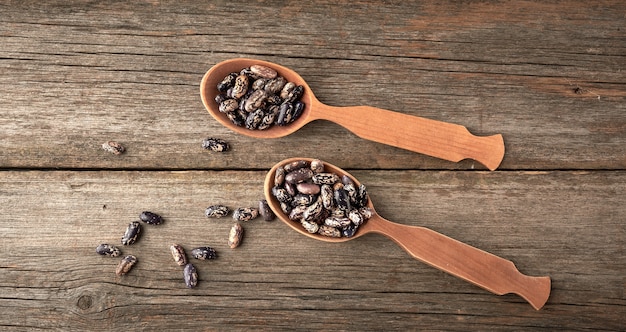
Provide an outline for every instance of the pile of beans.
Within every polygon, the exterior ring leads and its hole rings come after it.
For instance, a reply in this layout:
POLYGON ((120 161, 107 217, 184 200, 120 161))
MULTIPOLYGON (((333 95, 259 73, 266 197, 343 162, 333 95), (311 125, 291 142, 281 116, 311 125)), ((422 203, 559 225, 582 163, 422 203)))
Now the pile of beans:
POLYGON ((235 125, 254 130, 264 130, 269 128, 273 125, 285 126, 299 118, 306 105, 300 100, 304 91, 304 87, 288 81, 274 70, 268 67, 260 65, 253 65, 238 72, 229 73, 217 86, 219 93, 215 99, 219 107, 220 112, 224 113, 235 125))
POLYGON ((352 237, 360 226, 366 222, 372 215, 372 210, 367 206, 368 196, 364 185, 356 186, 350 177, 326 171, 323 162, 319 160, 308 161, 304 160, 298 160, 277 168, 275 175, 272 191, 273 196, 280 202, 281 209, 292 221, 300 223, 306 231, 332 237, 352 237))

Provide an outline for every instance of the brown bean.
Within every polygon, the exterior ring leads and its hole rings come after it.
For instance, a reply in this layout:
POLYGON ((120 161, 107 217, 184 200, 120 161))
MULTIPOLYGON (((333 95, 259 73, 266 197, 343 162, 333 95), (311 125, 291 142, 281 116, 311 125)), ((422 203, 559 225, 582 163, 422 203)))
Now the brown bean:
POLYGON ((102 144, 102 148, 106 151, 113 154, 118 155, 119 155, 125 152, 125 147, 121 144, 117 142, 113 141, 109 141, 102 144))
POLYGON ((273 211, 271 209, 266 199, 261 199, 259 202, 259 206, 258 208, 259 212, 265 221, 271 221, 275 219, 275 215, 273 211))
POLYGON ((242 97, 246 94, 248 90, 249 80, 248 76, 244 75, 239 75, 235 80, 234 86, 233 86, 231 94, 231 97, 238 99, 242 97))
POLYGON ((300 193, 314 195, 319 193, 320 191, 320 186, 316 184, 303 182, 298 184, 297 185, 297 189, 300 193))
POLYGON ((127 274, 137 262, 137 258, 135 256, 131 255, 127 255, 121 260, 116 269, 116 274, 119 276, 127 274))
POLYGON ((250 70, 254 76, 270 79, 276 78, 275 77, 277 76, 277 72, 271 68, 261 65, 254 65, 250 66, 250 70))
POLYGON ((241 243, 243 235, 243 228, 239 223, 235 223, 231 228, 229 234, 228 240, 228 244, 231 249, 238 247, 241 243))
POLYGON ((175 262, 180 266, 183 266, 187 264, 187 258, 183 247, 177 244, 173 244, 170 246, 170 250, 175 262))

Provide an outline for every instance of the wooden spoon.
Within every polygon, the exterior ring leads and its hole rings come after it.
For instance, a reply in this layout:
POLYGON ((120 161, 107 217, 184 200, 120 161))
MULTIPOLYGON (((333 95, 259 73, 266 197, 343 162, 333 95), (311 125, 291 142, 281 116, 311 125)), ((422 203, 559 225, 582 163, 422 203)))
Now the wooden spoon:
POLYGON ((307 83, 293 70, 273 63, 254 59, 238 58, 220 62, 207 71, 201 82, 200 91, 203 104, 212 116, 223 125, 240 134, 258 138, 277 138, 291 134, 313 120, 322 119, 337 123, 362 138, 450 161, 457 162, 467 158, 473 159, 481 163, 491 170, 495 170, 502 161, 504 154, 503 138, 500 134, 484 137, 475 136, 464 127, 460 125, 437 121, 367 106, 336 107, 325 105, 317 100, 307 83), (215 86, 229 73, 238 71, 255 64, 263 65, 273 69, 288 80, 304 87, 302 99, 306 106, 300 118, 287 126, 273 126, 266 130, 251 130, 233 124, 224 113, 220 113, 215 98, 219 92, 215 86))
MULTIPOLYGON (((402 248, 415 258, 443 271, 472 283, 498 295, 514 293, 522 297, 538 310, 547 302, 551 289, 551 277, 535 277, 525 275, 518 271, 513 262, 468 245, 424 227, 410 226, 396 223, 386 220, 376 213, 370 199, 367 205, 373 210, 373 216, 357 230, 356 234, 352 237, 333 238, 317 234, 308 233, 299 223, 292 221, 282 212, 279 201, 273 196, 272 191, 276 169, 281 166, 296 160, 313 160, 309 158, 290 158, 277 163, 268 173, 264 183, 264 194, 270 207, 281 220, 294 230, 311 238, 328 242, 342 242, 355 239, 369 233, 376 233, 381 234, 393 240, 402 248)), ((356 186, 360 185, 357 179, 342 169, 325 162, 325 171, 348 176, 353 180, 356 186)))

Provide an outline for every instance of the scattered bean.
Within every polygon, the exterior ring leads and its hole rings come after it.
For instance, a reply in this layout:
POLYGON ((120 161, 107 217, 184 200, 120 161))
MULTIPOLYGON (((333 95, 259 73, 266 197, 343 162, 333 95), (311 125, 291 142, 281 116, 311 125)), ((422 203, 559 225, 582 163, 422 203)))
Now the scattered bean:
POLYGON ((118 155, 119 155, 125 152, 125 147, 119 143, 114 141, 109 141, 102 144, 102 148, 106 151, 113 154, 118 155))
POLYGON ((209 150, 216 152, 224 152, 229 150, 230 148, 229 144, 225 141, 221 139, 209 137, 203 140, 202 145, 203 148, 209 150))
POLYGON ((257 218, 259 214, 259 212, 257 208, 249 207, 251 208, 238 208, 233 212, 233 216, 232 216, 235 221, 248 221, 257 218))
POLYGON ((120 249, 112 245, 108 244, 99 244, 96 249, 96 253, 101 254, 99 255, 104 255, 112 257, 116 257, 120 255, 121 253, 120 249))
POLYGON ((184 270, 184 279, 185 283, 188 288, 193 288, 197 286, 198 280, 198 274, 196 268, 190 263, 189 263, 185 265, 184 270))
POLYGON ((191 256, 195 258, 195 259, 204 260, 215 259, 217 256, 215 249, 211 248, 212 247, 204 246, 206 247, 201 247, 195 248, 191 250, 191 256))
POLYGON ((227 216, 230 211, 230 210, 227 206, 221 205, 210 205, 205 211, 205 216, 209 218, 221 218, 227 216))
POLYGON ((148 224, 154 225, 158 225, 162 223, 163 222, 163 218, 159 215, 155 213, 148 211, 144 211, 139 215, 140 220, 148 224))
POLYGON ((259 206, 258 210, 260 215, 262 216, 265 221, 271 221, 275 219, 275 215, 273 211, 271 209, 266 199, 261 199, 259 202, 259 206))
POLYGON ((130 223, 125 232, 123 237, 122 238, 121 243, 124 245, 130 245, 134 244, 137 240, 138 237, 141 232, 141 226, 139 222, 135 221, 130 223))
POLYGON ((241 243, 242 238, 243 234, 243 228, 240 223, 235 223, 230 230, 228 238, 228 244, 231 249, 238 247, 241 243))
POLYGON ((170 246, 170 250, 175 262, 180 266, 183 266, 187 264, 187 259, 184 248, 181 246, 177 244, 173 244, 170 246))
POLYGON ((119 276, 127 274, 133 267, 137 262, 137 258, 135 256, 131 255, 127 255, 121 260, 116 269, 116 274, 119 276))

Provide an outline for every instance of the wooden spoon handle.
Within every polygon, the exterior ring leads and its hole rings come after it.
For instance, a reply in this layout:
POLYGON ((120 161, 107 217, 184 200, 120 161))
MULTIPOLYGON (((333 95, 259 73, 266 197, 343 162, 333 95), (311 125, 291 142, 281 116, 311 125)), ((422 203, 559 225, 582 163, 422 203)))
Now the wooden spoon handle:
POLYGON ((538 310, 545 304, 549 296, 551 288, 551 281, 549 277, 534 277, 525 275, 518 271, 514 263, 436 232, 427 228, 403 225, 388 221, 379 216, 375 216, 377 225, 372 231, 382 234, 392 239, 415 258, 448 273, 470 282, 498 295, 514 293, 522 297, 538 310))
POLYGON ((446 160, 456 162, 469 158, 481 163, 491 170, 495 170, 500 164, 504 155, 504 143, 501 134, 483 137, 473 135, 463 126, 404 114, 367 106, 341 107, 334 107, 319 103, 311 114, 312 119, 324 119, 337 123, 362 138, 424 154, 446 160))

